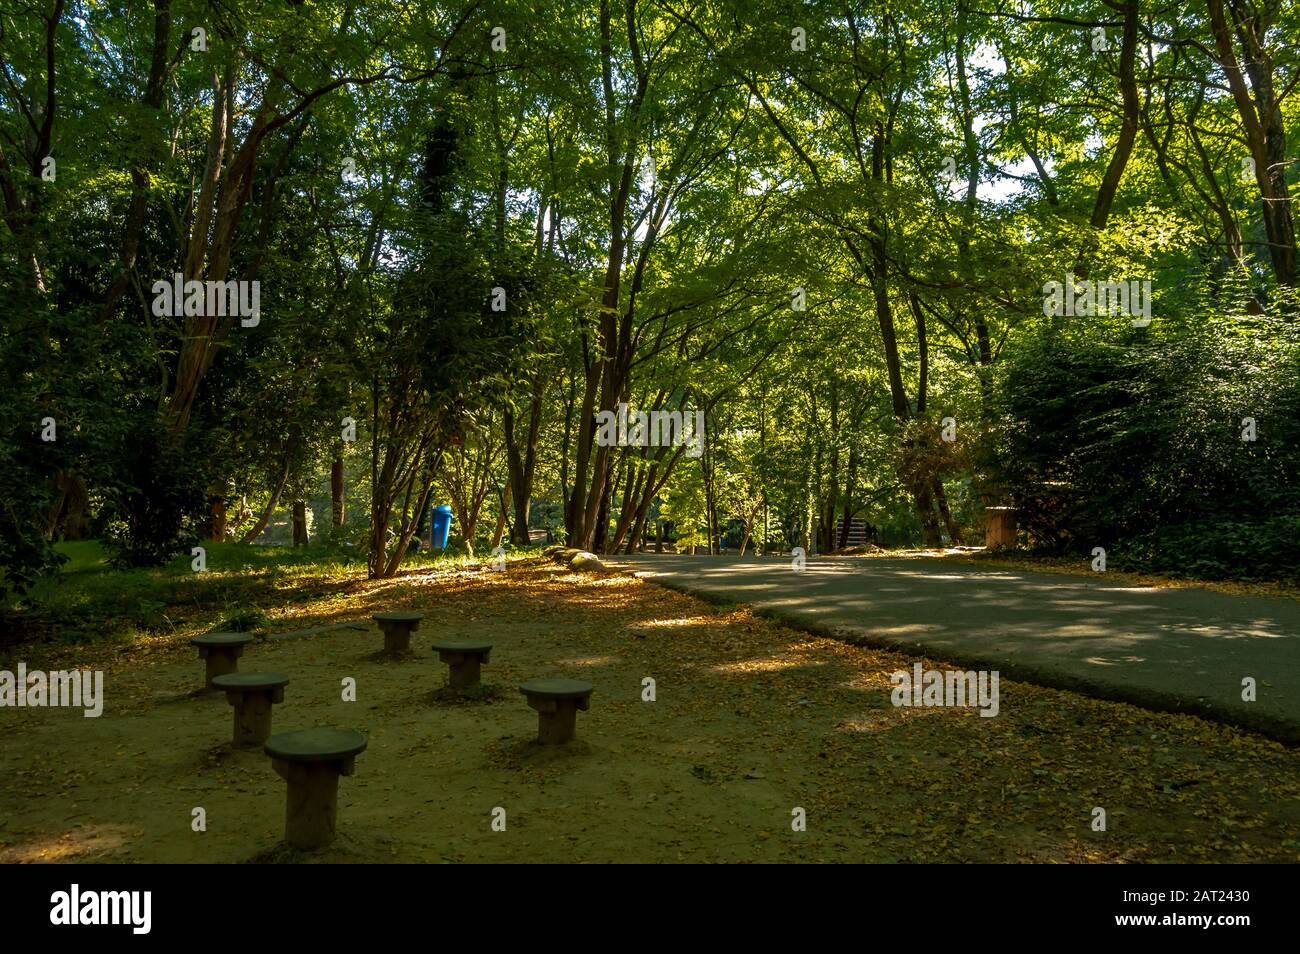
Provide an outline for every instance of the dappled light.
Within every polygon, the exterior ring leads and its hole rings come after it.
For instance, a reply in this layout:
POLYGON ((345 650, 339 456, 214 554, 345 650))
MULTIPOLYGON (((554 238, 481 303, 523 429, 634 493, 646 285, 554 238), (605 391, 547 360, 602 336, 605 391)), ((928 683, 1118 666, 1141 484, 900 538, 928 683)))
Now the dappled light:
POLYGON ((93 826, 80 826, 74 831, 61 833, 44 840, 35 840, 7 853, 6 861, 21 863, 46 863, 84 860, 121 850, 139 835, 118 825, 97 825, 93 826))
MULTIPOLYGON (((610 804, 631 800, 654 824, 667 823, 666 806, 685 798, 697 822, 675 821, 684 836, 676 847, 637 841, 644 860, 715 857, 822 860, 891 859, 1078 860, 1086 851, 1082 834, 1065 837, 1050 819, 1074 801, 1077 786, 1120 792, 1139 817, 1096 860, 1167 858, 1171 843, 1181 858, 1280 859, 1300 831, 1279 807, 1299 795, 1294 752, 1227 728, 1003 679, 999 718, 982 718, 978 708, 894 707, 891 680, 914 665, 911 658, 809 635, 736 608, 718 609, 630 577, 566 573, 540 561, 519 561, 507 573, 449 577, 444 588, 375 580, 342 594, 326 586, 268 622, 267 639, 248 651, 291 673, 283 716, 300 721, 349 719, 349 703, 339 701, 335 673, 352 673, 369 710, 371 745, 340 792, 348 830, 334 857, 355 860, 503 860, 514 848, 454 825, 456 793, 498 788, 508 801, 563 777, 569 800, 610 804), (497 692, 467 701, 419 695, 439 687, 437 659, 393 664, 375 655, 378 632, 368 616, 395 595, 425 615, 412 644, 437 636, 489 639, 494 646, 481 678, 497 692), (528 747, 531 714, 514 685, 553 673, 588 680, 596 687, 568 759, 540 759, 528 747), (764 839, 712 842, 717 812, 739 811, 759 830, 779 829, 779 791, 788 789, 817 811, 822 834, 799 844, 764 839), (1203 800, 1245 784, 1253 793, 1231 846, 1212 847, 1203 800), (1026 832, 1022 840, 967 839, 960 820, 967 812, 997 808, 1026 832), (1151 757, 1154 731, 1168 764, 1161 777, 1200 779, 1171 797, 1157 785, 1131 787, 1132 772, 1151 757), (357 836, 403 828, 398 820, 415 805, 438 839, 390 839, 369 850, 357 836), (911 819, 918 794, 926 793, 925 838, 878 819, 911 819), (731 784, 754 785, 757 801, 742 810, 726 793, 731 784), (645 702, 647 676, 653 677, 656 702, 645 702), (348 621, 359 629, 319 628, 348 621)), ((191 860, 196 841, 163 833, 170 815, 196 803, 217 814, 238 805, 248 821, 242 831, 204 844, 205 857, 241 861, 272 844, 284 806, 262 756, 213 743, 227 729, 228 705, 193 693, 196 663, 180 635, 146 659, 90 647, 94 664, 108 669, 108 719, 87 719, 57 710, 27 709, 0 756, 0 771, 22 763, 35 748, 50 754, 30 770, 0 772, 0 796, 18 809, 2 828, 4 860, 191 860), (60 753, 92 749, 117 754, 83 765, 72 788, 52 774, 60 753)), ((596 814, 572 842, 585 859, 598 860, 629 835, 619 815, 596 814)), ((525 837, 539 842, 572 833, 561 814, 533 820, 525 837)), ((1097 667, 1116 665, 1109 657, 1090 656, 1097 667)), ((926 668, 953 668, 926 655, 926 668)))
MULTIPOLYGON (((1300 863, 1300 95, 1300 0, 874 0, 867 2, 597 0, 5 0, 0 28, 0 863, 241 865, 227 876, 157 877, 186 898, 157 910, 222 941, 253 903, 281 913, 253 944, 312 948, 391 912, 408 935, 431 904, 274 874, 278 864, 606 863, 1300 863)), ((1086 891, 997 881, 995 898, 942 882, 937 898, 965 898, 994 931, 1051 916, 1059 933, 1146 903, 1147 872, 1108 895, 1095 868, 1086 891)), ((79 927, 78 884, 96 928, 97 889, 73 870, 42 928, 79 927)), ((1226 909, 1170 896, 1161 926, 1198 926, 1226 909)), ((875 901, 901 911, 900 876, 875 901)))

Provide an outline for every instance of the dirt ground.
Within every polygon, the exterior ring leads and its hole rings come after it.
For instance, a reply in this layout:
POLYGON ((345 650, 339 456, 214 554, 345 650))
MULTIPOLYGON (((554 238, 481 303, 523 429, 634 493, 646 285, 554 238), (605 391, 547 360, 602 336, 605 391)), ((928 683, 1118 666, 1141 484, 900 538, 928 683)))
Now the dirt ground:
POLYGON ((426 613, 409 661, 381 660, 378 630, 333 629, 298 639, 259 639, 241 659, 242 671, 275 670, 290 676, 285 702, 274 710, 274 731, 328 725, 359 729, 370 739, 353 776, 340 780, 338 842, 306 856, 281 846, 285 789, 264 753, 230 750, 231 710, 222 695, 196 693, 203 669, 184 632, 131 646, 29 651, 28 668, 105 668, 105 711, 97 720, 70 709, 0 709, 0 861, 207 862, 520 862, 1299 861, 1300 857, 1300 752, 1231 728, 1003 680, 1000 716, 980 719, 977 709, 904 709, 891 706, 889 674, 917 660, 810 636, 732 608, 717 608, 629 577, 575 574, 536 560, 506 570, 431 570, 373 584, 353 577, 321 581, 272 622, 277 632, 358 619, 382 610, 413 609, 426 613), (535 745, 537 718, 515 686, 544 675, 587 679, 595 685, 590 711, 578 715, 578 740, 560 749, 535 745), (434 635, 484 638, 495 644, 483 681, 496 690, 483 699, 461 702, 438 697, 446 672, 428 645, 434 635), (1091 830, 1094 806, 1107 810, 1107 831, 1091 830), (357 702, 342 701, 343 678, 356 679, 357 702), (207 831, 191 830, 193 808, 206 809, 207 831), (656 701, 642 701, 645 677, 655 679, 656 701), (806 831, 791 830, 794 809, 806 812, 806 831), (495 808, 505 808, 506 831, 491 828, 495 808))

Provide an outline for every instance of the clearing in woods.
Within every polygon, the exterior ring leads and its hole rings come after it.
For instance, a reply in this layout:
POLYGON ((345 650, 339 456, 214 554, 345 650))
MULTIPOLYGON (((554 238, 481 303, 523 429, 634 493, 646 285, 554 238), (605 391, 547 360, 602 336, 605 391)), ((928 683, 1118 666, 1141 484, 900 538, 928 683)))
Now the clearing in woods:
MULTIPOLYGON (((1230 727, 1003 679, 998 718, 980 718, 978 709, 896 708, 890 703, 890 676, 918 659, 812 636, 737 608, 714 606, 630 577, 579 574, 526 558, 502 573, 435 565, 388 581, 366 581, 354 570, 319 579, 311 589, 265 589, 271 637, 249 647, 240 667, 284 671, 292 680, 274 714, 275 731, 332 723, 362 730, 370 744, 339 789, 339 839, 311 857, 281 847, 285 788, 260 750, 229 750, 231 709, 220 695, 196 695, 203 668, 185 640, 203 627, 129 644, 77 647, 76 664, 106 669, 105 719, 66 709, 10 709, 0 761, 0 861, 622 861, 1296 861, 1300 854, 1300 752, 1230 727), (549 676, 579 677, 595 684, 590 711, 578 714, 577 741, 557 751, 535 745, 536 716, 514 687, 523 680, 549 676), (435 694, 447 675, 428 645, 434 636, 492 641, 483 697, 457 703, 435 694), (406 662, 378 659, 379 630, 336 628, 285 640, 273 634, 356 620, 393 608, 426 613, 406 662), (195 807, 205 810, 207 832, 190 830, 195 807), (355 678, 357 702, 342 701, 344 678, 355 678), (1107 831, 1091 827, 1096 807, 1106 811, 1107 831), (504 809, 505 831, 492 829, 495 809, 504 809), (798 808, 806 815, 806 831, 792 830, 798 808)), ((52 669, 72 658, 73 648, 28 645, 27 664, 52 669)), ((921 660, 927 669, 952 668, 938 658, 921 660)), ((13 668, 13 646, 0 666, 13 668)))

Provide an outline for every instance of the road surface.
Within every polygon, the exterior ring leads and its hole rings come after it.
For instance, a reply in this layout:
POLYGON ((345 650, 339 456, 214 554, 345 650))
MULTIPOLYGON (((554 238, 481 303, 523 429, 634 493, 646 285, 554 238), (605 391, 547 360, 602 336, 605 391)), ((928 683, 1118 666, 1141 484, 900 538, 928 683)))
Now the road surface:
POLYGON ((629 568, 645 578, 717 602, 741 603, 798 627, 862 643, 930 656, 969 669, 996 669, 1007 678, 1076 691, 1160 710, 1188 712, 1248 728, 1292 744, 1300 744, 1300 601, 1225 594, 1191 588, 1163 589, 1108 582, 1103 574, 1080 576, 987 568, 932 558, 809 558, 804 572, 794 572, 790 558, 751 558, 640 554, 605 558, 611 565, 629 568), (1256 679, 1257 701, 1242 701, 1243 679, 1256 679))

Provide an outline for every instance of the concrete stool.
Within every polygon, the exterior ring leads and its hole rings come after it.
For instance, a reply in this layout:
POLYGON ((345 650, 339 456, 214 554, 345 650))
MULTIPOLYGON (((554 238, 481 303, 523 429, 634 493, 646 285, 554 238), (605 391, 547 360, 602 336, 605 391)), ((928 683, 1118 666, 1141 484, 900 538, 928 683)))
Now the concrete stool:
POLYGON ((518 687, 526 695, 528 705, 539 712, 538 741, 543 744, 562 744, 571 740, 575 733, 576 711, 587 711, 593 687, 589 682, 559 678, 527 681, 518 687))
POLYGON ((418 626, 424 614, 408 612, 377 613, 372 617, 379 625, 384 635, 384 651, 391 655, 398 655, 410 650, 410 635, 418 626))
POLYGON ((211 632, 190 639, 191 644, 198 647, 200 658, 206 660, 205 683, 208 688, 213 688, 213 681, 215 677, 235 672, 238 667, 238 659, 243 653, 245 645, 253 641, 253 636, 242 633, 211 632))
POLYGON ((447 639, 435 641, 431 646, 439 655, 440 661, 450 666, 449 684, 452 689, 465 689, 478 685, 480 681, 480 665, 488 662, 492 644, 480 641, 447 639))
POLYGON ((356 730, 315 728, 273 735, 265 742, 264 752, 271 757, 274 771, 288 782, 286 809, 285 840, 292 847, 309 850, 325 846, 335 838, 339 775, 351 776, 355 771, 355 756, 366 749, 368 739, 356 730))
POLYGON ((272 672, 256 672, 252 673, 231 673, 215 677, 212 682, 213 687, 225 692, 227 700, 234 708, 234 726, 232 745, 236 747, 253 746, 264 743, 270 734, 272 705, 283 702, 285 685, 290 681, 286 675, 272 672))

